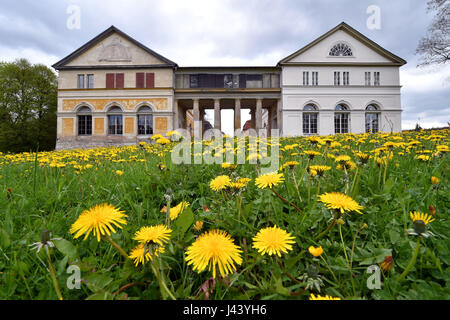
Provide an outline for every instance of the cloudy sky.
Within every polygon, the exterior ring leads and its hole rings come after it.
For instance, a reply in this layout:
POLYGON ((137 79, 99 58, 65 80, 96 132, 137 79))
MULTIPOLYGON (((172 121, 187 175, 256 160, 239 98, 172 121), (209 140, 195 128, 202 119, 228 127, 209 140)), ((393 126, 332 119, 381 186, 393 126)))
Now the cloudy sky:
POLYGON ((42 63, 50 66, 82 45, 113 24, 137 40, 182 66, 223 65, 274 65, 281 59, 300 48, 343 21, 347 23, 388 50, 408 61, 401 69, 403 120, 403 129, 413 128, 418 121, 422 127, 445 126, 450 120, 450 64, 426 69, 416 68, 418 58, 414 53, 419 40, 424 34, 434 14, 426 12, 426 0, 266 0, 126 0, 93 1, 89 0, 1 0, 0 15, 0 61, 12 61, 23 56, 34 63, 42 63), (369 5, 377 5, 381 10, 381 30, 369 30, 366 22, 370 15, 366 13, 369 5), (80 7, 80 29, 71 29, 66 26, 71 15, 67 10, 74 5, 80 7))

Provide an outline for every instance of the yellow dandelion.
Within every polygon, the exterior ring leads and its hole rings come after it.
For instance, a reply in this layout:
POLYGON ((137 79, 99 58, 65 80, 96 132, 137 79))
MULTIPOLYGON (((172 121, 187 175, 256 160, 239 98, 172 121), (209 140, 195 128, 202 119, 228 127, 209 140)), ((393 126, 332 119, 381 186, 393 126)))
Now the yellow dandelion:
POLYGON ((157 225, 155 226, 147 226, 141 227, 141 229, 136 232, 133 239, 143 244, 156 244, 162 247, 170 238, 170 233, 173 231, 164 225, 157 225))
POLYGON ((340 211, 341 214, 351 211, 355 211, 362 214, 361 209, 364 209, 359 204, 350 197, 344 194, 337 192, 330 192, 332 193, 327 193, 320 195, 318 201, 323 202, 328 209, 332 209, 340 211))
POLYGON ((229 168, 230 169, 234 169, 238 166, 237 165, 229 163, 225 163, 227 162, 224 163, 220 166, 225 169, 229 168))
POLYGON ((72 226, 71 225, 70 233, 75 233, 74 237, 75 239, 85 234, 84 240, 86 240, 91 232, 96 236, 99 242, 102 235, 110 235, 116 232, 113 226, 114 225, 118 228, 123 228, 121 227, 127 223, 124 218, 128 217, 122 211, 109 204, 100 204, 82 212, 81 214, 72 226))
POLYGON ((258 188, 263 189, 268 187, 269 188, 273 188, 271 187, 275 186, 284 181, 284 178, 282 173, 278 173, 274 172, 274 173, 265 174, 260 176, 255 179, 255 184, 256 184, 258 188))
POLYGON ((116 174, 120 176, 123 175, 124 172, 120 170, 118 170, 117 169, 116 174))
POLYGON ((331 169, 331 167, 329 166, 318 165, 314 165, 309 167, 310 170, 314 170, 319 176, 323 176, 323 174, 327 171, 331 169))
POLYGON ((440 179, 434 176, 432 176, 431 179, 431 183, 434 185, 438 185, 440 183, 440 179))
POLYGON ((215 191, 220 191, 226 188, 230 185, 231 181, 230 177, 226 175, 221 175, 217 177, 210 182, 210 188, 215 191))
POLYGON ((320 246, 316 248, 317 247, 310 246, 308 249, 309 253, 315 257, 319 257, 323 252, 323 248, 320 246))
POLYGON ((410 217, 413 222, 420 221, 421 221, 426 225, 431 222, 435 220, 432 216, 428 215, 429 214, 413 211, 415 212, 410 212, 410 217))
POLYGON ((130 259, 134 259, 135 266, 137 266, 140 264, 144 265, 146 262, 153 259, 153 256, 159 256, 159 254, 164 252, 165 251, 164 247, 159 247, 151 251, 151 249, 147 246, 141 243, 136 248, 132 250, 129 256, 130 259))
POLYGON ((347 155, 340 155, 335 157, 335 161, 342 164, 343 163, 345 163, 351 160, 351 157, 347 155))
POLYGON ((284 163, 281 168, 284 169, 287 167, 289 167, 291 169, 295 168, 293 167, 300 164, 298 163, 300 162, 294 161, 289 161, 285 163, 284 163))
POLYGON ((296 238, 294 237, 289 233, 288 233, 284 230, 275 226, 261 229, 258 233, 253 239, 253 248, 256 248, 261 255, 267 254, 270 256, 276 254, 281 257, 281 252, 287 253, 289 249, 292 250, 292 244, 296 242, 292 240, 296 238))
POLYGON ((196 223, 194 225, 194 229, 197 231, 201 231, 203 227, 203 221, 196 221, 196 223))
POLYGON ((183 212, 185 208, 189 206, 189 202, 183 201, 176 206, 172 208, 170 208, 170 213, 169 211, 170 218, 171 220, 175 220, 178 216, 179 214, 183 212))
POLYGON ((208 267, 208 271, 212 271, 213 278, 216 278, 216 268, 218 267, 220 274, 222 277, 236 270, 235 263, 239 265, 242 263, 242 259, 241 255, 242 251, 239 247, 235 245, 232 238, 225 231, 217 230, 213 230, 204 233, 198 237, 196 241, 186 250, 186 260, 188 265, 193 265, 193 270, 199 273, 203 271, 208 267))
POLYGON ((322 155, 320 154, 322 153, 315 151, 304 151, 304 154, 308 155, 310 160, 314 159, 314 157, 322 155))
POLYGON ((334 297, 327 295, 324 296, 311 294, 309 300, 340 300, 342 299, 338 297, 334 297))

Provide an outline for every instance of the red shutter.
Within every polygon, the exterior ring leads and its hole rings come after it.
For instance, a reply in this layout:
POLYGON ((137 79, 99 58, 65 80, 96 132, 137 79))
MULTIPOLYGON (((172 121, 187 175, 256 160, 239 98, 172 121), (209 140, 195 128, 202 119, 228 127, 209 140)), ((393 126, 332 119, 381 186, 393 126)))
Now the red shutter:
POLYGON ((146 76, 146 88, 154 88, 155 86, 155 77, 154 73, 147 73, 146 76))
POLYGON ((143 88, 145 87, 144 83, 145 79, 145 73, 136 73, 136 88, 143 88))
POLYGON ((107 73, 106 76, 106 87, 107 89, 111 89, 114 88, 114 76, 116 76, 112 73, 107 73))
POLYGON ((122 73, 117 73, 116 76, 116 88, 119 89, 123 89, 124 87, 124 74, 122 73))

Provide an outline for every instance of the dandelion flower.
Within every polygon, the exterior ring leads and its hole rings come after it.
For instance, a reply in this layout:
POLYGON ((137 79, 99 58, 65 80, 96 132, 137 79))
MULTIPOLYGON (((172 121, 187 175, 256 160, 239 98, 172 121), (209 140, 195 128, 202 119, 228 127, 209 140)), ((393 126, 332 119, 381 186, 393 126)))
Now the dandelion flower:
POLYGON ((84 240, 86 240, 91 232, 96 236, 99 242, 102 235, 109 235, 116 232, 113 226, 114 225, 119 228, 126 224, 126 220, 123 218, 128 217, 122 211, 109 204, 101 204, 93 207, 88 210, 84 210, 72 226, 71 225, 70 233, 75 233, 74 237, 75 239, 85 234, 84 240))
POLYGON ((389 272, 391 270, 393 263, 393 259, 392 255, 387 255, 384 260, 380 265, 381 269, 387 272, 389 272))
POLYGON ((331 167, 329 166, 318 165, 314 165, 309 167, 310 170, 314 170, 320 177, 327 171, 331 169, 331 167))
POLYGON ((294 237, 289 233, 284 230, 275 226, 262 229, 258 233, 253 239, 253 247, 257 249, 260 254, 263 255, 267 253, 270 256, 276 254, 281 257, 281 252, 287 253, 289 249, 292 250, 292 244, 296 242, 292 240, 296 238, 294 237))
POLYGON ((420 221, 421 221, 426 225, 431 222, 435 220, 434 219, 433 217, 425 213, 417 212, 413 211, 415 212, 410 212, 410 217, 413 222, 420 221))
POLYGON ((203 271, 208 267, 208 271, 212 270, 213 278, 216 278, 216 268, 218 268, 221 276, 223 277, 226 275, 231 273, 236 270, 235 263, 239 265, 242 263, 241 250, 234 243, 232 238, 225 231, 217 230, 213 230, 204 233, 198 237, 196 241, 186 250, 186 260, 188 265, 193 265, 193 270, 199 273, 203 271))
POLYGON ((283 174, 274 172, 274 173, 265 174, 260 176, 255 179, 255 184, 256 184, 258 188, 263 189, 269 187, 267 188, 272 188, 272 187, 277 185, 282 182, 283 182, 284 179, 283 174))
POLYGON ((217 177, 210 182, 210 188, 215 191, 220 191, 224 189, 230 185, 231 181, 230 177, 226 175, 222 175, 217 177))
POLYGON ((159 247, 155 250, 152 253, 147 246, 141 243, 136 248, 132 250, 129 256, 130 259, 134 259, 135 266, 139 266, 139 263, 143 265, 144 264, 148 261, 153 259, 153 256, 159 256, 159 254, 164 252, 164 247, 159 247))
POLYGON ((322 255, 323 251, 322 247, 320 246, 316 248, 312 246, 310 246, 308 250, 312 256, 313 255, 315 257, 320 257, 318 256, 322 255))
POLYGON ((136 232, 133 239, 143 244, 157 244, 160 246, 162 246, 169 240, 172 230, 168 228, 164 225, 158 225, 154 226, 145 226, 136 232))
POLYGON ((194 229, 197 231, 201 231, 203 227, 203 221, 196 221, 196 223, 194 225, 194 229))
POLYGON ((120 170, 118 170, 117 169, 116 174, 120 176, 123 175, 124 172, 120 170))
POLYGON ((341 214, 351 211, 355 211, 362 214, 361 209, 364 209, 359 204, 350 197, 344 194, 337 192, 330 192, 332 193, 327 193, 320 195, 318 201, 323 202, 328 209, 332 209, 340 211, 341 214))
POLYGON ((434 176, 432 176, 431 179, 431 183, 434 185, 438 185, 440 183, 440 179, 434 176))
POLYGON ((189 206, 189 202, 183 201, 176 206, 172 208, 170 208, 170 213, 169 211, 170 218, 171 220, 175 220, 178 216, 179 214, 183 212, 185 208, 189 206))
POLYGON ((340 300, 342 299, 338 297, 334 297, 327 295, 324 296, 311 294, 309 300, 340 300))

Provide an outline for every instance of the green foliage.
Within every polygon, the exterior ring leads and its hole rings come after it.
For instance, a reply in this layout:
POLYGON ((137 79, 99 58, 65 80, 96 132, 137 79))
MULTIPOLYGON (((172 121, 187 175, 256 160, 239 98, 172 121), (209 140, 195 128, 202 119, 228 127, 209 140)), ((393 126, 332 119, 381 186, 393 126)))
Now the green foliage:
POLYGON ((51 69, 43 65, 32 65, 25 59, 21 59, 11 63, 0 63, 0 152, 16 152, 42 150, 51 150, 55 148, 56 139, 57 82, 56 76, 51 69))

